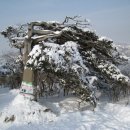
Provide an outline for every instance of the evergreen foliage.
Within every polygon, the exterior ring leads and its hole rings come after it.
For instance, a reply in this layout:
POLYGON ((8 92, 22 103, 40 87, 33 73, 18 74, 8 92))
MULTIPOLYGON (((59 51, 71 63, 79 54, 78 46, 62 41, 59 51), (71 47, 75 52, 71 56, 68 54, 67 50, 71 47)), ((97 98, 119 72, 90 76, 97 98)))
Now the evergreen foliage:
MULTIPOLYGON (((67 16, 63 23, 55 22, 39 22, 41 23, 35 22, 37 25, 36 29, 53 31, 52 32, 57 35, 47 38, 40 43, 37 39, 39 35, 35 33, 32 38, 32 44, 33 48, 29 55, 29 59, 26 65, 27 67, 31 67, 41 73, 40 77, 41 79, 39 85, 43 93, 47 93, 52 91, 54 92, 58 92, 63 89, 68 91, 69 93, 73 93, 77 96, 84 101, 88 101, 96 107, 96 97, 95 93, 97 89, 104 92, 109 94, 115 102, 121 97, 129 94, 129 78, 121 73, 121 72, 117 66, 128 61, 122 58, 113 45, 113 41, 109 39, 102 37, 97 36, 95 32, 90 30, 85 30, 89 25, 87 21, 79 19, 77 16, 72 18, 67 16), (45 78, 41 78, 42 76, 45 78)), ((26 38, 26 31, 24 31, 27 26, 26 25, 16 28, 11 27, 7 28, 7 30, 2 32, 2 34, 10 39, 14 46, 21 49, 23 46, 23 39, 26 38), (14 38, 18 36, 20 38, 14 38)))

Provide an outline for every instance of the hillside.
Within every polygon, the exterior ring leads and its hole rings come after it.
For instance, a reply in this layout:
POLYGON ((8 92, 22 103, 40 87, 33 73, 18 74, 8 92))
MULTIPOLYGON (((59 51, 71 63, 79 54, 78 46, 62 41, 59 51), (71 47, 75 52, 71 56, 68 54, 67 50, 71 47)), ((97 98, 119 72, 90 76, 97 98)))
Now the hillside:
POLYGON ((130 57, 130 45, 129 44, 127 45, 123 45, 119 44, 121 45, 116 45, 118 50, 119 50, 119 52, 123 53, 127 56, 130 57))
POLYGON ((105 129, 112 130, 129 130, 130 128, 130 105, 128 104, 127 103, 128 99, 119 102, 115 104, 110 102, 107 103, 104 99, 100 102, 98 102, 98 104, 94 111, 88 106, 88 107, 83 104, 82 105, 80 109, 78 109, 78 106, 77 99, 74 97, 58 98, 56 97, 52 99, 42 100, 41 99, 40 104, 36 103, 23 102, 22 98, 18 97, 17 95, 19 91, 20 90, 12 90, 10 91, 6 88, 0 88, 0 111, 2 111, 2 113, 0 113, 0 130, 23 130, 21 129, 28 130, 62 130, 107 130, 105 129), (18 114, 18 116, 13 123, 9 121, 10 122, 3 123, 3 115, 7 112, 12 112, 9 114, 14 114, 12 113, 18 114), (40 108, 44 111, 43 113, 39 113, 40 108))

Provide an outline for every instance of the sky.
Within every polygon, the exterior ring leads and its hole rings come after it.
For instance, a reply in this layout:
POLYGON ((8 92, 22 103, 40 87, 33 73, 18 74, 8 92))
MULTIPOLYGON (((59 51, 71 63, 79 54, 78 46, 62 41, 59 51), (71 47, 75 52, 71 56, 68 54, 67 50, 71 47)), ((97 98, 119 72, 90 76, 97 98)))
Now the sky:
MULTIPOLYGON (((65 17, 66 16, 70 16, 81 15, 82 17, 90 20, 92 28, 94 29, 99 36, 105 36, 111 38, 114 42, 118 43, 127 44, 125 43, 130 44, 130 0, 0 0, 0 31, 4 30, 7 26, 20 24, 32 21, 52 21, 50 20, 63 21, 65 17)), ((10 50, 9 44, 7 40, 0 36, 0 53, 5 53, 5 52, 10 50)))

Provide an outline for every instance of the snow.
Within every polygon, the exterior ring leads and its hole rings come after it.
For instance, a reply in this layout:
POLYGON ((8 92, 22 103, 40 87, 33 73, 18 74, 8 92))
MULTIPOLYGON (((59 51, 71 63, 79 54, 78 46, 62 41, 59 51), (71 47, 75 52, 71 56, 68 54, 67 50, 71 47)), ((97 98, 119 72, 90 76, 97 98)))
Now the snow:
MULTIPOLYGON (((52 100, 51 98, 47 99, 42 99, 40 100, 40 104, 36 102, 27 101, 21 97, 23 96, 18 94, 18 90, 13 90, 9 91, 8 88, 1 88, 0 91, 0 110, 2 113, 0 117, 0 130, 44 130, 96 130, 129 130, 130 128, 130 107, 129 103, 126 107, 126 103, 115 103, 117 104, 111 103, 106 103, 106 101, 102 101, 102 103, 99 101, 98 105, 94 111, 93 111, 88 107, 83 104, 82 105, 80 111, 77 106, 78 106, 77 99, 74 97, 64 97, 60 98, 54 97, 52 100), (18 116, 15 120, 14 122, 9 122, 7 123, 3 122, 3 118, 4 114, 8 114, 14 114, 18 116), (43 114, 39 114, 37 111, 40 109, 46 110, 45 109, 50 107, 51 111, 45 112, 43 114), (34 115, 32 114, 35 110, 36 113, 34 115), (30 111, 32 112, 29 116, 28 114, 30 111)), ((128 100, 123 101, 124 102, 128 100)))
POLYGON ((127 56, 122 54, 121 56, 120 54, 120 58, 127 60, 130 58, 128 57, 127 56))
POLYGON ((85 77, 85 73, 89 73, 89 69, 85 66, 78 50, 78 44, 75 42, 69 41, 62 45, 59 45, 54 43, 46 42, 42 44, 45 46, 45 50, 44 48, 41 52, 42 46, 38 45, 34 46, 34 47, 30 53, 31 54, 29 54, 31 58, 28 60, 28 64, 33 64, 34 62, 34 66, 38 67, 39 62, 41 62, 47 59, 48 58, 50 64, 52 64, 52 63, 56 65, 56 68, 53 70, 57 71, 61 69, 63 69, 67 71, 67 73, 70 69, 70 68, 74 70, 82 79, 85 77), (37 60, 38 58, 41 54, 43 54, 39 60, 37 60), (80 69, 81 69, 81 73, 77 70, 80 69), (67 64, 66 62, 67 60, 67 64))
POLYGON ((55 31, 54 34, 60 34, 62 32, 60 31, 55 31))
POLYGON ((72 28, 68 27, 65 27, 61 30, 64 31, 72 31, 72 28))
POLYGON ((58 21, 48 21, 47 23, 53 24, 51 23, 57 23, 57 24, 61 22, 58 21))
POLYGON ((13 37, 12 40, 21 40, 22 42, 25 38, 29 38, 27 36, 25 37, 13 37))
POLYGON ((44 106, 43 106, 36 102, 28 100, 29 99, 25 99, 25 97, 21 94, 17 94, 15 95, 13 90, 13 92, 12 92, 9 94, 16 97, 11 101, 8 106, 5 107, 2 111, 1 115, 0 122, 3 122, 4 121, 6 117, 10 117, 14 115, 15 119, 15 123, 18 124, 23 123, 21 124, 26 124, 31 122, 32 123, 37 123, 50 122, 55 120, 56 119, 56 115, 50 111, 51 112, 43 112, 48 108, 44 106))
POLYGON ((107 63, 100 63, 100 65, 98 65, 98 68, 104 73, 108 73, 106 74, 110 75, 111 78, 115 80, 120 81, 125 80, 125 82, 128 82, 129 81, 129 77, 126 76, 122 74, 120 70, 113 64, 107 63))
POLYGON ((100 36, 98 40, 101 41, 105 40, 106 41, 113 41, 113 40, 105 36, 101 36, 101 38, 100 36))

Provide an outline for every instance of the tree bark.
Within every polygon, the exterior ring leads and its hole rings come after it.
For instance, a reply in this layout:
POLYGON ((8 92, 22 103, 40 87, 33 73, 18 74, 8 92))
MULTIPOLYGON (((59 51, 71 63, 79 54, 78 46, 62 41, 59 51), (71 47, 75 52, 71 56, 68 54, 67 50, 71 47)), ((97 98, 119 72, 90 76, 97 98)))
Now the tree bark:
POLYGON ((32 68, 28 68, 26 67, 26 63, 28 59, 28 56, 31 50, 31 46, 32 42, 31 38, 32 34, 33 27, 30 23, 28 26, 28 39, 27 37, 24 41, 24 48, 23 57, 24 67, 23 78, 21 86, 21 91, 19 92, 25 96, 25 97, 30 99, 31 100, 36 100, 35 98, 35 94, 34 79, 34 72, 32 68))

